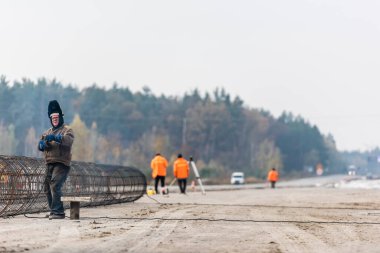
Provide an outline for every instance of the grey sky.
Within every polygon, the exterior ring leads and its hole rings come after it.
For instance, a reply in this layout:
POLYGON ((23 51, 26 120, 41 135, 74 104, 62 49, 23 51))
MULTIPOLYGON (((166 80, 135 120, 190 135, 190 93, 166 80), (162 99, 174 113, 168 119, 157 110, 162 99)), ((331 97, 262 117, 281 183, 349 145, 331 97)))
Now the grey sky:
POLYGON ((380 109, 378 100, 380 75, 380 2, 374 0, 362 1, 342 0, 338 1, 328 0, 315 1, 311 0, 213 1, 202 0, 182 1, 178 0, 166 1, 92 1, 86 0, 72 1, 2 0, 0 4, 0 72, 13 81, 26 77, 33 79, 40 77, 56 78, 65 83, 71 83, 81 88, 96 83, 101 86, 109 87, 115 82, 136 91, 146 84, 155 94, 180 95, 195 88, 205 91, 211 91, 218 87, 224 87, 228 92, 241 97, 248 106, 267 109, 277 116, 284 110, 299 114, 318 126, 324 134, 330 133, 335 137, 339 150, 366 149, 380 145, 380 109))

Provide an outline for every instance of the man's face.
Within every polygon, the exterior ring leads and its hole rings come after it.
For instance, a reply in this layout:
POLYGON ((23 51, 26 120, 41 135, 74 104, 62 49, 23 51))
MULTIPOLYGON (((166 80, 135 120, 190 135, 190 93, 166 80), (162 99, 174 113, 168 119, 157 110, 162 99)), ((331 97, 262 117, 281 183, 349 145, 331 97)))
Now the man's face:
POLYGON ((52 123, 54 127, 58 126, 59 122, 59 113, 54 113, 52 114, 51 115, 52 123))

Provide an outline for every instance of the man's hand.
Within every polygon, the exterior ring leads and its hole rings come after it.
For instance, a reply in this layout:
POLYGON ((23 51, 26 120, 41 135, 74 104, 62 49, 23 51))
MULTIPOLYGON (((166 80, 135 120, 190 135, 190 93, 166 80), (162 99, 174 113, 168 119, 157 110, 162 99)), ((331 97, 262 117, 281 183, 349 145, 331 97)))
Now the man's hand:
POLYGON ((47 135, 45 138, 46 142, 50 142, 54 140, 55 140, 55 135, 51 134, 47 135))
POLYGON ((49 142, 54 141, 58 143, 61 143, 62 141, 62 137, 64 137, 60 134, 55 135, 51 134, 47 135, 45 138, 46 142, 49 142))
POLYGON ((57 143, 61 143, 62 141, 62 136, 63 138, 62 134, 58 134, 55 136, 55 140, 57 143))
POLYGON ((45 149, 45 142, 42 140, 41 139, 38 145, 38 149, 41 151, 44 151, 45 149))

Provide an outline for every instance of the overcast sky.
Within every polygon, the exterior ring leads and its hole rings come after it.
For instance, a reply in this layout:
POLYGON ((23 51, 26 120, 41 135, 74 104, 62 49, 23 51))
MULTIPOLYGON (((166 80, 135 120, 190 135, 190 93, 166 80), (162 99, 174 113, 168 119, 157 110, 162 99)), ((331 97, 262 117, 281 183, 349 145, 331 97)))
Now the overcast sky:
POLYGON ((128 86, 134 92, 148 85, 156 95, 181 95, 196 88, 202 91, 212 91, 217 87, 223 87, 231 94, 240 96, 248 107, 267 109, 276 116, 285 110, 304 117, 326 134, 332 133, 340 150, 369 149, 380 145, 380 87, 380 0, 320 0, 265 0, 257 1, 221 0, 123 1, 95 1, 83 0, 77 1, 1 0, 0 5, 0 73, 12 81, 27 77, 35 80, 40 77, 55 78, 66 84, 73 84, 80 88, 96 83, 103 87, 110 87, 115 81, 121 86, 128 86))

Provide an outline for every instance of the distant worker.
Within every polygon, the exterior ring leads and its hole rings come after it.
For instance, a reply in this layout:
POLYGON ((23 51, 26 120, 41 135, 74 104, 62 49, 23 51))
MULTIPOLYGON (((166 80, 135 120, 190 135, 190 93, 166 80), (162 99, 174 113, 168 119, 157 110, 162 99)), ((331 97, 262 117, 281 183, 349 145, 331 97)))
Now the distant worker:
POLYGON ((74 139, 74 134, 71 128, 64 124, 63 114, 59 104, 56 100, 54 100, 49 102, 48 109, 48 115, 52 128, 45 131, 42 135, 37 148, 42 152, 44 152, 45 162, 47 166, 45 175, 44 186, 44 191, 47 197, 50 212, 49 219, 65 219, 64 207, 61 199, 62 193, 61 189, 69 174, 72 154, 71 153, 71 149, 74 139))
POLYGON ((179 189, 180 187, 180 192, 185 195, 186 191, 187 179, 189 175, 189 165, 188 161, 183 158, 182 154, 178 154, 176 161, 174 163, 173 168, 173 172, 175 177, 178 181, 179 189))
POLYGON ((151 163, 152 174, 152 178, 155 179, 155 190, 157 194, 158 192, 158 184, 160 180, 161 182, 161 189, 163 194, 165 194, 164 188, 165 186, 166 168, 167 170, 168 163, 165 157, 164 157, 159 153, 158 152, 152 160, 151 163))
POLYGON ((279 176, 278 173, 275 168, 273 168, 269 171, 267 179, 271 184, 271 188, 275 188, 275 185, 278 180, 279 176))

